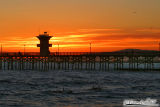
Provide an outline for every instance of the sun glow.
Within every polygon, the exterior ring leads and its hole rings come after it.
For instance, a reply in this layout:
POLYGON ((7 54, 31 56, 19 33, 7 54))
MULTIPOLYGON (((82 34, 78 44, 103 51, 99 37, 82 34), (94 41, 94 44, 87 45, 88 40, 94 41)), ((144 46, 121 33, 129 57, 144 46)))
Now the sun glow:
POLYGON ((151 50, 158 50, 159 46, 160 36, 160 14, 158 14, 160 9, 160 0, 141 0, 137 2, 137 0, 91 0, 84 0, 86 1, 80 0, 41 0, 0 0, 0 24, 1 22, 0 31, 0 36, 1 38, 0 43, 3 47, 3 51, 10 52, 14 51, 16 52, 23 51, 25 47, 28 52, 30 51, 39 52, 39 47, 37 47, 39 40, 35 37, 45 31, 47 31, 54 38, 51 38, 50 43, 54 47, 50 47, 50 51, 56 52, 58 44, 61 50, 62 51, 84 51, 88 52, 90 42, 92 45, 92 51, 98 52, 105 51, 112 51, 124 49, 129 48, 135 48, 151 50))

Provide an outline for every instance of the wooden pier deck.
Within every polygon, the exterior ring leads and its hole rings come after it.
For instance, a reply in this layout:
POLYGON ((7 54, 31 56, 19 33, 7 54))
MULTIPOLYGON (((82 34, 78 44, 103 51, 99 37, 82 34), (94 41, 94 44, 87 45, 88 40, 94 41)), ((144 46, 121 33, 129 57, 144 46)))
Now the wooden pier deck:
POLYGON ((0 69, 1 71, 8 70, 32 70, 45 71, 64 70, 78 70, 85 71, 83 70, 96 71, 108 71, 119 70, 138 71, 142 70, 145 71, 160 71, 160 57, 159 53, 148 54, 138 53, 130 54, 132 53, 57 53, 51 55, 46 57, 42 57, 38 55, 30 55, 24 54, 26 55, 14 54, 4 54, 0 56, 0 69))

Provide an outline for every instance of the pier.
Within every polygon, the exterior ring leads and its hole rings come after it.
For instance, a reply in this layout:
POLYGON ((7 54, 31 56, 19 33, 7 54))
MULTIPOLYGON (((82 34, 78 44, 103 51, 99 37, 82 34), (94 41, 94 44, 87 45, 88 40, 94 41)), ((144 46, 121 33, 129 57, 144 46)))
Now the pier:
POLYGON ((135 71, 160 71, 160 57, 159 53, 151 53, 147 54, 141 53, 121 53, 109 52, 99 53, 75 52, 64 52, 66 53, 60 52, 62 53, 52 53, 51 55, 47 56, 43 56, 25 53, 23 56, 23 54, 15 53, 5 54, 5 53, 0 56, 0 69, 1 71, 10 70, 14 71, 15 70, 21 71, 24 70, 30 70, 45 71, 64 70, 77 70, 86 71, 84 70, 91 71, 118 71, 122 70, 135 71))

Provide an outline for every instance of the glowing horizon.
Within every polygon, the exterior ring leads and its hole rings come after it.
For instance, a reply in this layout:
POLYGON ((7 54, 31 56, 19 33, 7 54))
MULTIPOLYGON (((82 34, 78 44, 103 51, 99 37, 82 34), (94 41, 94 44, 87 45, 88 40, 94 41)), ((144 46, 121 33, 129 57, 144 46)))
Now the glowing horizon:
POLYGON ((2 44, 4 52, 23 52, 25 44, 25 48, 26 52, 39 52, 39 48, 35 46, 40 42, 36 37, 37 36, 45 31, 47 31, 53 38, 49 41, 54 46, 49 50, 52 52, 57 52, 57 44, 59 44, 60 50, 62 52, 89 52, 90 46, 89 44, 92 43, 92 52, 109 52, 118 50, 131 48, 134 49, 155 50, 159 50, 160 32, 160 14, 158 14, 160 9, 160 0, 118 0, 120 1, 114 0, 66 0, 33 0, 6 0, 4 1, 0 1, 0 10, 1 14, 0 21, 1 24, 0 29, 0 38, 1 36, 0 44, 2 44))

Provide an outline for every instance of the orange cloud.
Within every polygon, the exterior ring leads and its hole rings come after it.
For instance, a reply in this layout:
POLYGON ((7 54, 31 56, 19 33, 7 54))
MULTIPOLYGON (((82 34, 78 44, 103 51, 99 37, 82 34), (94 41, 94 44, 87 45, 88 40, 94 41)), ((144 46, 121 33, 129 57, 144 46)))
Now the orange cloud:
MULTIPOLYGON (((123 49, 128 48, 134 48, 149 49, 153 49, 157 50, 158 48, 158 41, 160 41, 160 37, 158 31, 160 30, 156 29, 151 30, 145 29, 133 29, 129 30, 125 29, 78 29, 80 30, 69 32, 57 32, 50 41, 50 43, 54 45, 53 46, 50 51, 57 51, 57 45, 59 44, 61 51, 89 51, 89 43, 92 43, 92 50, 95 51, 111 51, 123 49)), ((4 37, 2 42, 1 40, 1 43, 6 51, 23 51, 24 45, 25 45, 27 51, 39 51, 39 48, 35 47, 37 46, 35 45, 39 43, 39 40, 35 37, 33 37, 25 35, 26 36, 8 37, 4 37)))

